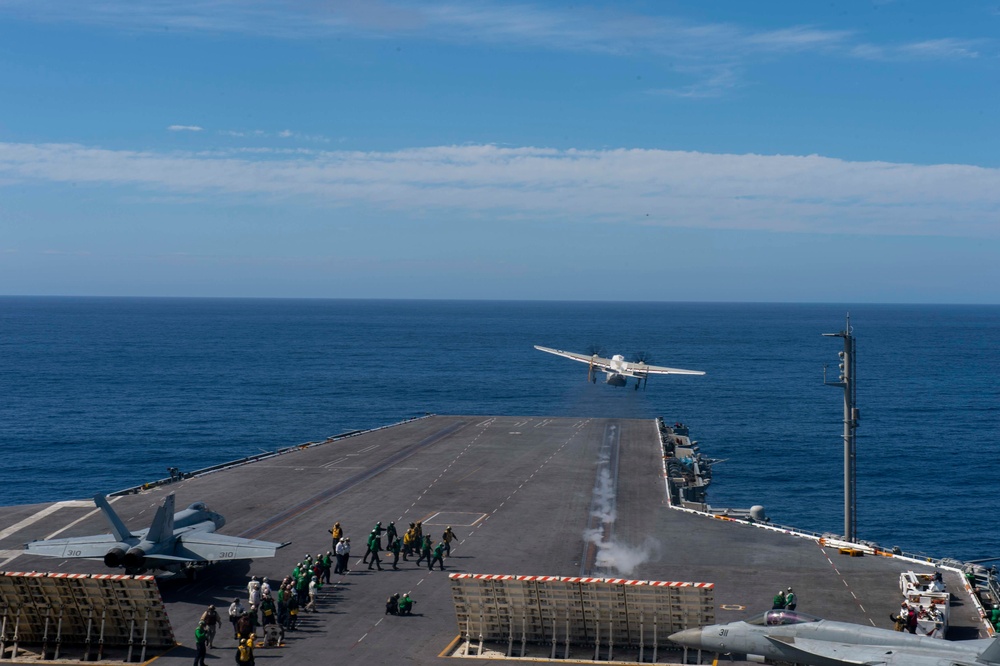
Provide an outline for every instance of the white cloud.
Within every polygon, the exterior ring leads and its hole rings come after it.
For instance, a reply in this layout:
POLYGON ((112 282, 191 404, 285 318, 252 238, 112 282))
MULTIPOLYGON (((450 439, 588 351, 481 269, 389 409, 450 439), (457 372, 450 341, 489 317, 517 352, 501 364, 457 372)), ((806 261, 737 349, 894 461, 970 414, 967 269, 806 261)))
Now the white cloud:
POLYGON ((175 124, 167 127, 167 130, 175 132, 185 131, 198 132, 203 131, 203 127, 192 125, 181 125, 175 124))
POLYGON ((285 139, 290 138, 302 141, 318 143, 331 143, 331 138, 322 135, 308 134, 286 129, 275 132, 270 132, 258 129, 250 130, 220 130, 218 134, 238 138, 281 138, 285 139))
POLYGON ((0 178, 9 181, 73 182, 78 188, 86 184, 122 186, 165 194, 209 194, 235 203, 261 198, 285 205, 289 200, 327 207, 354 206, 404 215, 449 211, 480 224, 509 218, 793 232, 996 237, 1000 236, 1000 169, 963 165, 921 165, 878 162, 853 162, 820 156, 740 155, 638 149, 564 150, 532 147, 504 148, 491 145, 443 146, 384 152, 242 150, 195 153, 110 150, 74 144, 0 144, 0 178))

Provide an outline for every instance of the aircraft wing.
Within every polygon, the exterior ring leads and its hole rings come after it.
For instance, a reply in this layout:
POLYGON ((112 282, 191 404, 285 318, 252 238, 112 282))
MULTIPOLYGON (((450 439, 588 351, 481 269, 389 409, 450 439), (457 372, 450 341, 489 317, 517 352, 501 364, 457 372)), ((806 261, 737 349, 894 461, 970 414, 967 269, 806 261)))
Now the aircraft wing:
POLYGON ((117 546, 125 550, 131 547, 128 543, 119 542, 114 536, 109 534, 34 541, 25 544, 25 554, 66 558, 103 558, 110 549, 117 546))
POLYGON ((560 350, 535 345, 534 348, 537 350, 567 358, 589 364, 596 368, 600 369, 609 368, 612 360, 596 356, 590 356, 582 354, 560 350))
POLYGON ((647 375, 667 375, 671 374, 694 375, 705 375, 704 371, 689 370, 669 367, 634 363, 630 363, 627 368, 638 376, 647 375))
POLYGON ((288 543, 278 543, 217 534, 213 532, 195 532, 178 537, 174 552, 174 556, 200 561, 217 561, 264 558, 274 556, 277 549, 284 547, 288 543))
POLYGON ((941 641, 942 645, 940 650, 928 650, 895 646, 881 646, 850 644, 796 637, 773 636, 764 637, 776 646, 786 658, 793 659, 801 663, 843 664, 845 666, 868 666, 892 664, 911 666, 939 666, 943 663, 956 666, 963 664, 974 664, 974 661, 966 661, 961 653, 946 655, 947 641, 941 641))

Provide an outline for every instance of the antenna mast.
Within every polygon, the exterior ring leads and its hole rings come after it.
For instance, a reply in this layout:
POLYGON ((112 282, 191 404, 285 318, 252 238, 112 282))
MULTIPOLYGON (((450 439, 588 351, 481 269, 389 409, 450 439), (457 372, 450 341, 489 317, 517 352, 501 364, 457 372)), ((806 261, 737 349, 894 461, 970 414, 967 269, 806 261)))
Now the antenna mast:
POLYGON ((829 386, 843 387, 844 391, 844 430, 843 434, 844 446, 844 536, 847 541, 855 542, 857 538, 857 527, 856 512, 857 504, 856 481, 856 430, 860 415, 856 403, 855 364, 856 342, 853 336, 848 313, 845 328, 842 332, 822 334, 826 337, 840 337, 844 339, 844 350, 838 353, 839 359, 839 382, 827 381, 824 374, 824 383, 829 386))

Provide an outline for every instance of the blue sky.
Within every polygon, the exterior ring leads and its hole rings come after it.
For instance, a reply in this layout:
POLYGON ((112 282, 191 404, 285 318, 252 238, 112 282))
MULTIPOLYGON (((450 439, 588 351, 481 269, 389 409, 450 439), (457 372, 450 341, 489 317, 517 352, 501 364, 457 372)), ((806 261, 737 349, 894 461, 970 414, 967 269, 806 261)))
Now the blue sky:
POLYGON ((451 2, 201 0, 0 0, 0 293, 94 295, 998 303, 1000 264, 1000 4, 887 1, 842 3, 774 2, 451 2))

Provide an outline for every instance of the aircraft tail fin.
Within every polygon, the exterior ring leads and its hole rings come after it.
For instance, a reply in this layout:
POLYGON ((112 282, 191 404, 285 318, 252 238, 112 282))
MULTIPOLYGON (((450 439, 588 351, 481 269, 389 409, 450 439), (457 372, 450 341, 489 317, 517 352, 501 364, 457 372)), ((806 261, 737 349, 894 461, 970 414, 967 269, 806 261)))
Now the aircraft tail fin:
POLYGON ((1000 637, 994 639, 982 653, 977 657, 976 661, 987 664, 1000 664, 1000 637))
POLYGON ((175 495, 172 493, 165 498, 163 503, 157 510, 154 516, 152 523, 145 538, 155 543, 167 540, 174 535, 174 515, 175 495))
POLYGON ((130 531, 112 508, 105 495, 101 494, 97 494, 94 498, 95 503, 102 512, 109 524, 113 534, 118 542, 126 542, 129 538, 133 536, 130 531))

